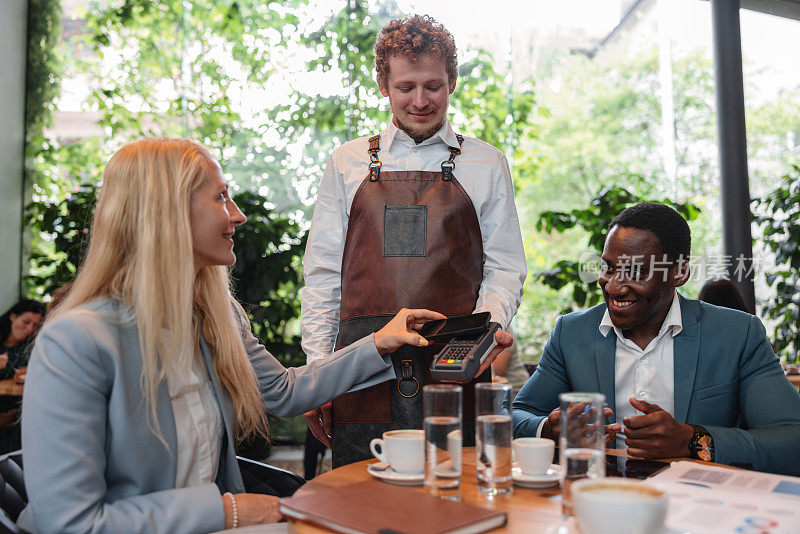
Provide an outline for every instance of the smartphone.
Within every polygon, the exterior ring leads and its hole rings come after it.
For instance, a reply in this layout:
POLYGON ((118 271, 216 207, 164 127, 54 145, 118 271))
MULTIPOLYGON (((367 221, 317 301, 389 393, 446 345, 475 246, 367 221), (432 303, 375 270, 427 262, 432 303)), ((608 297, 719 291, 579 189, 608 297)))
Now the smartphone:
POLYGON ((475 314, 449 317, 447 319, 431 321, 424 324, 419 330, 419 334, 430 341, 437 342, 448 342, 455 337, 476 334, 485 329, 489 322, 490 316, 490 312, 483 312, 475 314))
POLYGON ((643 479, 651 477, 669 466, 668 462, 653 460, 648 460, 633 458, 618 457, 607 455, 606 460, 606 476, 613 477, 621 477, 639 479, 643 479))

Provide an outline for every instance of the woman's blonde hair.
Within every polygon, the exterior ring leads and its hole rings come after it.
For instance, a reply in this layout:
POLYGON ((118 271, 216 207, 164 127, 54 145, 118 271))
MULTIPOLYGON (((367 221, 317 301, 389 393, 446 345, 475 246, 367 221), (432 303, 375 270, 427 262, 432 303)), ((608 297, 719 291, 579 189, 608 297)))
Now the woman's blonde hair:
POLYGON ((90 300, 106 297, 123 302, 132 309, 137 324, 143 364, 142 385, 154 430, 161 437, 156 411, 157 389, 179 357, 195 357, 200 332, 210 348, 215 372, 221 385, 232 398, 237 422, 237 435, 266 434, 268 426, 255 373, 245 351, 241 329, 234 306, 245 316, 231 296, 227 266, 205 266, 195 275, 190 209, 193 196, 217 165, 207 148, 196 142, 185 139, 147 139, 128 144, 114 154, 104 170, 103 184, 94 216, 87 253, 72 289, 53 315, 57 316, 90 300), (164 329, 169 333, 169 348, 165 346, 164 329))

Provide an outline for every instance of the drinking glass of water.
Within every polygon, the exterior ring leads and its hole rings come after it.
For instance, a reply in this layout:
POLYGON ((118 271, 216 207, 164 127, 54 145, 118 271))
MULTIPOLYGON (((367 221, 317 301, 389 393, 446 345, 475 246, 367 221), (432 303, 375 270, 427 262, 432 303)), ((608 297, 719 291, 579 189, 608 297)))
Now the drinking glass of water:
POLYGON ((560 436, 559 440, 562 496, 562 511, 565 516, 573 516, 571 493, 571 484, 577 480, 585 478, 597 478, 605 476, 605 452, 603 414, 605 403, 605 395, 597 393, 570 392, 560 394, 560 436))
POLYGON ((477 383, 475 387, 476 427, 476 463, 478 488, 482 493, 492 497, 511 493, 513 489, 512 470, 512 451, 511 446, 513 434, 511 411, 511 386, 506 383, 477 383))
POLYGON ((461 467, 460 463, 462 440, 462 386, 438 384, 423 386, 423 406, 425 441, 425 487, 430 494, 452 500, 460 500, 461 467))

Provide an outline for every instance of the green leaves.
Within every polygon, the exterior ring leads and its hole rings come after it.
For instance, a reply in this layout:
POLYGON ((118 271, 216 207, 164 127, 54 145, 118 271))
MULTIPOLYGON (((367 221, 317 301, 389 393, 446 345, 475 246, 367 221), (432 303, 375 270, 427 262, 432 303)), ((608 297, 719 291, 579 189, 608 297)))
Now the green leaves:
POLYGON ((63 201, 46 201, 29 204, 26 209, 26 218, 37 228, 51 238, 46 245, 36 249, 30 254, 30 273, 24 278, 30 294, 39 296, 50 293, 59 287, 73 280, 83 258, 88 240, 89 230, 96 200, 97 187, 92 184, 86 184, 76 189, 63 201))
POLYGON ((537 132, 534 111, 538 109, 535 95, 532 84, 522 84, 522 89, 511 88, 505 79, 506 73, 495 71, 493 58, 488 51, 478 49, 472 58, 460 65, 458 84, 451 98, 451 104, 455 111, 453 121, 457 131, 476 137, 502 150, 514 153, 515 158, 523 159, 528 155, 518 150, 532 141, 537 132))
MULTIPOLYGON (((800 165, 794 164, 782 178, 780 184, 766 195, 753 200, 754 219, 761 229, 763 237, 762 242, 774 256, 774 268, 764 270, 765 282, 774 289, 774 296, 763 304, 762 311, 775 324, 771 341, 777 353, 787 356, 790 361, 794 359, 800 350, 800 302, 797 297, 800 293, 800 251, 797 246, 800 241, 800 165)), ((762 266, 766 268, 766 262, 762 262, 762 266)))
POLYGON ((247 222, 238 228, 234 236, 234 251, 238 259, 232 269, 232 276, 235 282, 236 296, 248 312, 255 336, 285 365, 296 366, 305 364, 305 356, 300 346, 299 314, 300 304, 300 266, 306 242, 306 236, 297 223, 267 207, 265 199, 251 192, 242 192, 232 198, 248 218, 247 222))
POLYGON ((43 129, 51 125, 52 119, 53 101, 60 93, 60 86, 63 64, 58 43, 61 36, 61 19, 62 13, 60 0, 28 0, 28 11, 37 15, 28 17, 28 46, 26 80, 25 116, 27 148, 27 156, 35 155, 42 147, 43 139, 43 129))

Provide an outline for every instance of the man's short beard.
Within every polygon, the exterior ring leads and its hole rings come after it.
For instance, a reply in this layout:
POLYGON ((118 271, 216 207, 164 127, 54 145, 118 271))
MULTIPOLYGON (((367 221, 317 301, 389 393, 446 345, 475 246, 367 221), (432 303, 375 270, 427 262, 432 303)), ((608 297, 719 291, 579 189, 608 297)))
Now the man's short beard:
POLYGON ((441 121, 435 125, 424 130, 414 129, 407 125, 402 123, 397 117, 397 115, 392 112, 392 119, 396 126, 407 134, 418 144, 430 138, 442 128, 446 120, 446 116, 442 117, 441 121))

